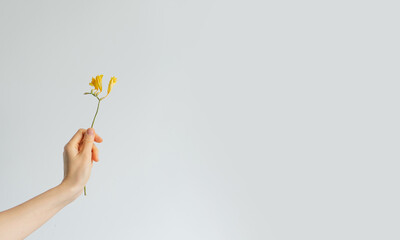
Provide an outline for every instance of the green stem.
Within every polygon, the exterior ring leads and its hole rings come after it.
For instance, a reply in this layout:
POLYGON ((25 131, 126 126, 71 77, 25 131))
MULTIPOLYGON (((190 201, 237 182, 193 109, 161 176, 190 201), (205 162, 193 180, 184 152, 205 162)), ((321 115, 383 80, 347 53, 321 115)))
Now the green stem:
MULTIPOLYGON (((98 113, 100 102, 101 100, 98 98, 99 99, 96 112, 91 125, 91 127, 92 129, 97 115, 98 113)), ((86 184, 84 187, 84 194, 86 197, 86 184)))
POLYGON ((93 128, 94 123, 99 109, 100 101, 99 99, 97 109, 94 117, 92 123, 91 128, 93 128))

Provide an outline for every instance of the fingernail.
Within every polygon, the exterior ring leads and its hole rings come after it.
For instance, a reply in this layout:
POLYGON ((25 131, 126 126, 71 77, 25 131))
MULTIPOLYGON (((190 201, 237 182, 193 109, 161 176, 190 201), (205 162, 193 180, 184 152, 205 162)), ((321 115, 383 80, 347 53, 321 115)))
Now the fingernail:
POLYGON ((87 131, 87 133, 89 136, 93 136, 94 134, 94 130, 92 128, 88 128, 87 131))

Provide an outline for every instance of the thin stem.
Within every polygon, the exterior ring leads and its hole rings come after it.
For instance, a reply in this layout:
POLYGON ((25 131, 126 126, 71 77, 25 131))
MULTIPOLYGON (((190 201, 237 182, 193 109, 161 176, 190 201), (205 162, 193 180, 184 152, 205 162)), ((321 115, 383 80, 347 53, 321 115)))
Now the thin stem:
POLYGON ((91 128, 93 128, 94 123, 99 109, 100 101, 99 99, 97 109, 94 117, 92 123, 91 128))
MULTIPOLYGON (((100 102, 101 100, 96 96, 99 101, 98 102, 97 109, 91 125, 91 127, 92 129, 97 115, 98 113, 100 102)), ((86 184, 84 187, 84 194, 86 197, 86 184)))

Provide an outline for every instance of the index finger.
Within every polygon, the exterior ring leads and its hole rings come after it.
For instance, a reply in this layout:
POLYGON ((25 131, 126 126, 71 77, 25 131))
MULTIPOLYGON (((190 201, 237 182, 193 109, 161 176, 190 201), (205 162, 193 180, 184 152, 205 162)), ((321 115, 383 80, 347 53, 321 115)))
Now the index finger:
POLYGON ((100 143, 104 140, 96 133, 95 132, 95 136, 94 141, 100 143))
POLYGON ((85 132, 86 132, 86 129, 80 128, 82 129, 79 129, 67 144, 68 145, 78 146, 81 141, 83 137, 85 132))
MULTIPOLYGON (((80 129, 79 129, 67 144, 67 145, 71 145, 75 147, 76 148, 78 148, 80 143, 82 140, 84 136, 84 134, 87 130, 82 128, 80 129)), ((104 140, 96 133, 95 132, 95 136, 94 141, 100 143, 104 140)))

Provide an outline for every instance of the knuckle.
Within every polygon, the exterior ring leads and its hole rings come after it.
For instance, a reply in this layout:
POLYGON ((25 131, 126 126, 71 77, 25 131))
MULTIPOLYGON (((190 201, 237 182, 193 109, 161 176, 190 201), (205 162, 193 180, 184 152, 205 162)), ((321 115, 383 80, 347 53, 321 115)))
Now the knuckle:
POLYGON ((70 146, 71 145, 67 144, 64 146, 64 151, 69 151, 70 150, 70 146))

